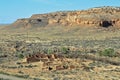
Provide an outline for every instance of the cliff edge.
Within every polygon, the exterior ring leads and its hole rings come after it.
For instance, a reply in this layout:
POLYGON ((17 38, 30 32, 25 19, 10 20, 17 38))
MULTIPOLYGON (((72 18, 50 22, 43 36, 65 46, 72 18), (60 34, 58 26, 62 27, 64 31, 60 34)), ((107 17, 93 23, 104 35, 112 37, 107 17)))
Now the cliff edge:
POLYGON ((40 27, 51 26, 57 25, 66 26, 73 26, 75 25, 83 27, 85 26, 92 27, 105 27, 105 28, 113 26, 114 27, 118 27, 119 29, 120 25, 120 7, 114 7, 106 6, 108 7, 103 6, 105 7, 99 7, 91 8, 87 10, 73 11, 65 11, 57 12, 42 14, 35 14, 33 15, 29 18, 27 18, 19 19, 12 24, 10 26, 14 28, 19 28, 17 27, 22 28, 40 27))

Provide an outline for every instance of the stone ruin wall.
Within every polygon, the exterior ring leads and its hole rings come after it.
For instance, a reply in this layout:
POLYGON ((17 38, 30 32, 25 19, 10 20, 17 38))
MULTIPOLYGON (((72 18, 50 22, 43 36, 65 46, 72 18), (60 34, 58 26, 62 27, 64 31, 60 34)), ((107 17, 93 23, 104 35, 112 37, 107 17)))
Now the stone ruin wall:
POLYGON ((70 69, 74 69, 78 67, 77 65, 73 65, 73 59, 69 59, 64 57, 63 55, 57 54, 43 54, 37 53, 39 54, 30 55, 26 57, 26 61, 27 63, 40 62, 37 64, 42 63, 41 67, 42 65, 42 70, 48 70, 46 71, 57 70, 61 70, 70 69), (70 63, 72 64, 69 64, 70 63), (67 65, 68 64, 70 65, 67 65))

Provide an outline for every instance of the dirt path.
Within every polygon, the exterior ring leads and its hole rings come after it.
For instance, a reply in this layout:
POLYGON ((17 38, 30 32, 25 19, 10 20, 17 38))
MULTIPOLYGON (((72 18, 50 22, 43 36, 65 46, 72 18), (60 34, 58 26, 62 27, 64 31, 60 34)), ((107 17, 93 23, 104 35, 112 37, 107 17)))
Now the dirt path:
POLYGON ((2 74, 0 74, 0 78, 12 80, 25 80, 27 79, 20 78, 13 76, 2 74))

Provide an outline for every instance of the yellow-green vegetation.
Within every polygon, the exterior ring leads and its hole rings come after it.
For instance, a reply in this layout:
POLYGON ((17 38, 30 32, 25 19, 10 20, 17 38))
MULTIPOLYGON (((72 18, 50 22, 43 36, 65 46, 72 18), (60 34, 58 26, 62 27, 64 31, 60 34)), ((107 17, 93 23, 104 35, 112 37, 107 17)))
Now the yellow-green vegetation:
POLYGON ((99 53, 101 57, 102 56, 107 56, 112 57, 116 56, 116 54, 114 50, 115 49, 108 48, 110 49, 106 49, 102 51, 99 53))
MULTIPOLYGON (((2 28, 0 31, 0 63, 1 61, 0 67, 0 71, 2 71, 10 74, 15 76, 33 80, 42 80, 40 79, 47 80, 92 80, 90 79, 97 80, 118 80, 120 79, 119 74, 120 76, 120 66, 119 68, 120 62, 119 63, 120 57, 120 34, 120 30, 112 28, 107 28, 109 29, 103 28, 99 28, 81 27, 77 26, 73 27, 62 27, 56 26, 58 27, 42 27, 37 29, 25 30, 10 30, 6 31, 2 28), (67 61, 60 62, 60 64, 67 70, 54 70, 48 71, 42 70, 41 66, 42 62, 29 63, 29 64, 24 61, 25 57, 29 55, 38 54, 36 53, 51 54, 60 54, 64 55, 66 61, 67 59, 72 61, 65 62, 67 61), (71 65, 73 66, 70 67, 74 67, 73 65, 77 65, 75 69, 69 69, 70 64, 71 65)), ((50 65, 46 67, 50 67, 54 65, 50 65)), ((56 61, 55 66, 57 62, 56 61)), ((61 61, 63 60, 58 60, 61 61)))
POLYGON ((77 26, 73 27, 64 27, 59 26, 55 27, 42 27, 37 29, 33 29, 35 28, 28 30, 30 29, 26 30, 27 29, 23 30, 25 29, 21 30, 9 30, 7 31, 3 29, 1 29, 0 35, 2 40, 5 41, 25 41, 23 40, 30 42, 28 41, 33 42, 46 42, 44 41, 49 42, 55 40, 59 40, 57 41, 67 39, 73 39, 78 40, 76 39, 85 40, 103 40, 115 37, 119 37, 119 35, 120 31, 117 29, 107 29, 99 28, 101 29, 97 28, 81 27, 77 26))

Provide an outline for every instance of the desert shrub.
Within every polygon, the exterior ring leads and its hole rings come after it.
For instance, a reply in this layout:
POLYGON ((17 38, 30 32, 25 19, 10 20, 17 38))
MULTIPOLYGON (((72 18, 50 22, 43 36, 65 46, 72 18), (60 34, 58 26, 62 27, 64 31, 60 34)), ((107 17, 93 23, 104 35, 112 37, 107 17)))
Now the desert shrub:
POLYGON ((33 80, 43 80, 45 79, 33 78, 33 80))
POLYGON ((68 54, 70 51, 70 49, 66 47, 61 47, 61 52, 64 54, 68 54))
POLYGON ((22 63, 20 62, 16 62, 17 65, 20 65, 22 63))
POLYGON ((114 57, 116 54, 114 50, 115 49, 109 48, 104 50, 99 52, 99 55, 102 56, 114 57))
POLYGON ((34 66, 31 64, 27 66, 24 67, 28 68, 32 68, 34 66))
POLYGON ((63 67, 64 69, 68 69, 70 67, 66 64, 64 64, 63 67))
POLYGON ((0 71, 0 75, 1 74, 9 75, 10 74, 0 71))
POLYGON ((25 79, 29 78, 29 75, 19 75, 15 74, 17 75, 12 75, 20 78, 25 78, 25 79))
POLYGON ((52 80, 61 80, 61 78, 60 77, 56 77, 52 80))
POLYGON ((8 79, 0 78, 0 80, 11 80, 9 79, 8 79))
POLYGON ((41 50, 42 53, 46 53, 47 55, 48 50, 49 49, 45 48, 41 50))
POLYGON ((18 54, 18 56, 20 59, 24 58, 24 55, 22 54, 18 54))
POLYGON ((50 48, 46 48, 40 51, 42 53, 49 54, 53 53, 53 50, 50 48))
POLYGON ((23 65, 19 65, 18 68, 23 68, 24 66, 23 65))
POLYGON ((47 49, 47 52, 45 53, 49 54, 53 53, 52 49, 47 49))
POLYGON ((17 71, 19 72, 18 73, 23 74, 25 73, 21 71, 17 71))
POLYGON ((9 69, 15 69, 19 67, 16 66, 8 66, 9 69))
POLYGON ((90 71, 94 69, 94 67, 88 66, 84 66, 83 70, 88 71, 90 71))

